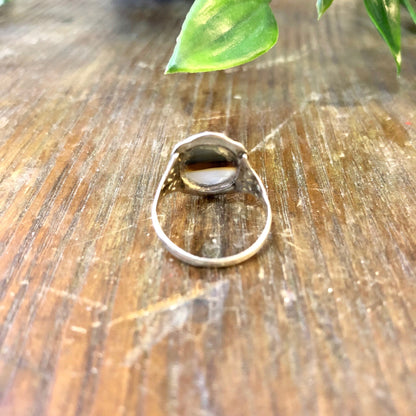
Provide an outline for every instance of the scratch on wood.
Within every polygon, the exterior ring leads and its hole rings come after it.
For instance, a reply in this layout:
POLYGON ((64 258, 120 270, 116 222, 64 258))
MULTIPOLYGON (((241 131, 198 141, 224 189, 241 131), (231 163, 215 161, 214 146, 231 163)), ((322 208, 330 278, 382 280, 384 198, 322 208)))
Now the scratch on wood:
POLYGON ((226 281, 222 281, 208 287, 202 288, 195 288, 193 289, 185 295, 174 295, 154 304, 150 305, 146 308, 131 312, 118 318, 112 320, 106 325, 110 328, 121 323, 138 319, 154 314, 157 314, 169 310, 173 310, 178 307, 202 297, 210 296, 213 290, 218 289, 225 285, 228 289, 229 282, 227 279, 226 281))
POLYGON ((71 331, 81 334, 85 334, 87 333, 87 329, 85 328, 74 325, 73 325, 70 327, 71 331))
POLYGON ((138 325, 138 330, 140 335, 135 346, 126 353, 124 361, 124 365, 130 367, 134 365, 139 357, 146 351, 148 352, 158 343, 168 335, 184 327, 188 320, 196 314, 195 319, 199 324, 203 323, 205 328, 209 325, 215 322, 220 322, 226 309, 224 305, 229 289, 229 280, 224 280, 203 289, 198 288, 194 289, 184 296, 178 297, 171 297, 155 304, 148 308, 131 313, 110 322, 109 326, 140 318, 138 325), (201 317, 198 313, 202 301, 206 300, 209 303, 201 308, 207 312, 201 317))
POLYGON ((99 309, 103 311, 107 310, 107 306, 104 304, 98 301, 94 301, 87 298, 81 297, 78 296, 67 291, 59 290, 52 288, 47 288, 46 291, 60 297, 63 297, 70 300, 86 305, 90 307, 99 309))
POLYGON ((299 110, 294 111, 284 120, 274 128, 264 137, 262 141, 258 143, 255 147, 248 152, 251 153, 265 148, 274 149, 275 145, 274 141, 283 128, 296 116, 299 114, 301 114, 310 103, 315 103, 321 100, 326 95, 314 92, 311 92, 302 102, 299 106, 299 110))
MULTIPOLYGON (((281 55, 276 58, 272 60, 264 60, 266 61, 261 60, 257 62, 253 63, 255 70, 260 70, 269 69, 276 66, 281 65, 287 64, 299 61, 305 57, 310 53, 311 49, 307 45, 303 45, 300 50, 291 54, 287 55, 281 55)), ((251 66, 247 65, 247 66, 232 68, 225 70, 226 73, 242 72, 254 70, 251 66)))
POLYGON ((95 238, 87 240, 78 241, 72 244, 74 245, 78 245, 85 244, 97 241, 107 236, 113 235, 117 234, 121 232, 137 226, 137 224, 131 224, 131 225, 124 227, 123 228, 100 235, 95 238))

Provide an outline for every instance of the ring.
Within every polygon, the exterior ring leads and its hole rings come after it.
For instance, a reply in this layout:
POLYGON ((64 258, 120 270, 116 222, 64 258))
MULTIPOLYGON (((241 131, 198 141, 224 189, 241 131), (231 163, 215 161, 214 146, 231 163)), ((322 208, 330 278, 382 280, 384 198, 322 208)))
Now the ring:
POLYGON ((178 143, 173 150, 166 169, 158 186, 152 206, 151 216, 155 231, 166 249, 177 258, 191 265, 201 267, 225 267, 238 264, 248 259, 258 252, 266 240, 271 227, 272 215, 270 203, 264 186, 260 178, 249 164, 246 150, 242 144, 229 138, 223 134, 212 132, 204 132, 192 136, 178 143), (265 226, 255 242, 245 250, 229 256, 215 258, 198 256, 184 250, 170 240, 163 230, 158 218, 158 206, 161 199, 166 195, 173 192, 179 192, 197 195, 214 195, 235 192, 252 194, 262 202, 267 212, 265 226))

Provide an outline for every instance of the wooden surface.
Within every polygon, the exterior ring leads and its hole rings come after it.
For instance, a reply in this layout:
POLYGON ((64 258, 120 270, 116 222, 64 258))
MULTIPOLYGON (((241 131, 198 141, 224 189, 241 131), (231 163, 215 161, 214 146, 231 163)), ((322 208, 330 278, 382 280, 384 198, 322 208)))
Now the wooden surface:
MULTIPOLYGON (((180 415, 202 416, 289 415, 415 415, 416 402, 416 36, 407 17, 403 23, 403 76, 396 78, 394 61, 367 17, 361 2, 338 0, 318 24, 313 2, 285 0, 272 3, 280 25, 279 45, 262 58, 237 69, 217 73, 167 76, 162 74, 189 3, 157 3, 114 0, 62 1, 15 0, 0 9, 0 251, 1 296, 0 415, 180 415), (267 245, 256 257, 239 266, 221 270, 192 268, 174 259, 161 247, 150 222, 150 207, 155 189, 176 141, 203 130, 223 131, 249 148, 249 160, 266 184, 273 210, 273 226, 267 245)), ((194 201, 175 198, 162 214, 173 238, 182 238, 183 244, 215 254, 225 241, 237 250, 256 234, 262 220, 249 219, 250 204, 238 200, 224 222, 225 200, 194 201)))

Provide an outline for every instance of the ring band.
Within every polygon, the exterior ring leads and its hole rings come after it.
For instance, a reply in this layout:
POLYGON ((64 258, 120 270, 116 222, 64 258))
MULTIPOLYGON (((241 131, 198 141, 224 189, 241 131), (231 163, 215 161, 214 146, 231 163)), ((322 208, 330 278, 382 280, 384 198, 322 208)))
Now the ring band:
POLYGON ((172 255, 189 264, 200 267, 225 267, 238 264, 248 259, 258 252, 266 240, 271 227, 272 216, 270 203, 264 186, 259 177, 248 162, 247 151, 241 143, 235 141, 220 133, 210 132, 204 132, 192 136, 178 143, 173 150, 166 169, 158 186, 152 206, 151 216, 154 228, 163 245, 172 255), (267 216, 264 228, 254 243, 246 249, 236 254, 219 258, 202 257, 190 253, 176 245, 164 232, 159 221, 157 212, 160 200, 166 195, 173 192, 179 192, 197 195, 212 195, 236 192, 252 194, 262 202, 267 212, 267 216))

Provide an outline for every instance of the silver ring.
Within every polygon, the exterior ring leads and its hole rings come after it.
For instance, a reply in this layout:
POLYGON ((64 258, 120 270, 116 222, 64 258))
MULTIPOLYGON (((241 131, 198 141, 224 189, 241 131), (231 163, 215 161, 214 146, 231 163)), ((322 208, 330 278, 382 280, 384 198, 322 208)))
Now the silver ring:
POLYGON ((166 169, 157 189, 152 206, 152 220, 155 231, 165 247, 172 255, 185 262, 194 266, 205 267, 224 267, 238 264, 248 259, 258 252, 266 240, 271 227, 272 217, 271 206, 264 185, 259 177, 249 164, 247 157, 247 152, 243 145, 220 133, 210 132, 204 132, 189 137, 176 145, 172 153, 166 169), (162 197, 173 192, 180 192, 199 195, 213 195, 234 192, 251 193, 262 202, 267 212, 265 226, 255 242, 248 248, 236 254, 224 257, 212 258, 197 256, 186 251, 172 242, 162 229, 158 217, 158 206, 162 197))

